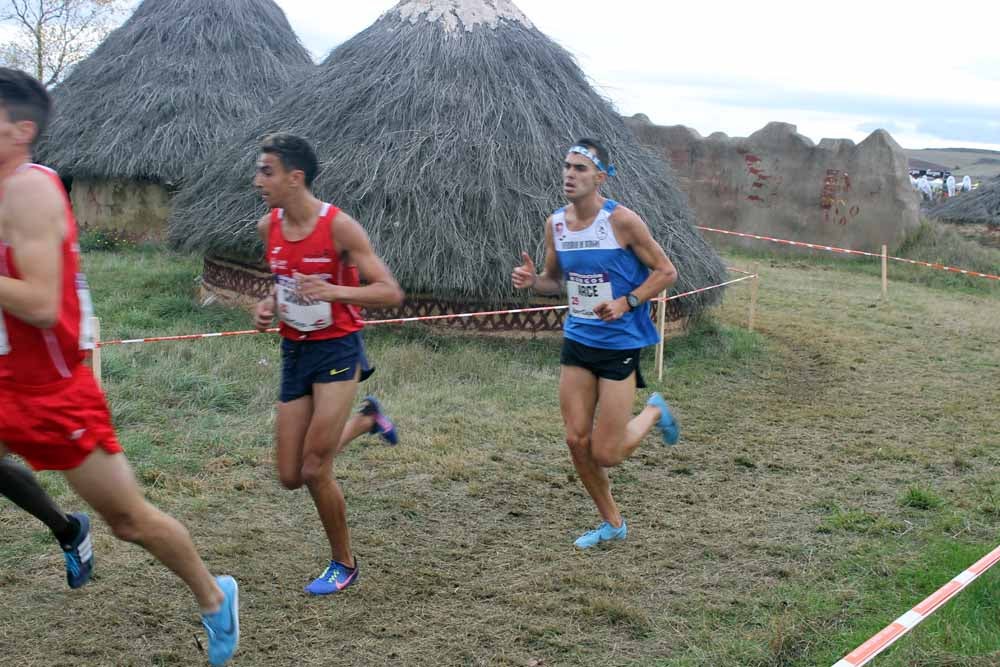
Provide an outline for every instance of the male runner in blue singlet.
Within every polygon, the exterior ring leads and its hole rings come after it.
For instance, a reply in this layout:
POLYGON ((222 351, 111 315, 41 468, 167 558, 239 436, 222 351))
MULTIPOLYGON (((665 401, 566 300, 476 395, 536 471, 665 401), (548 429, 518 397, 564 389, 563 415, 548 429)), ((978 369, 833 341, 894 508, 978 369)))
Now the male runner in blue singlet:
POLYGON ((657 393, 652 394, 645 409, 636 417, 631 414, 636 389, 645 387, 639 364, 641 349, 660 341, 651 319, 648 301, 676 282, 676 270, 639 215, 600 194, 600 188, 614 172, 606 149, 594 139, 581 139, 569 149, 563 164, 563 189, 569 205, 553 213, 545 223, 545 265, 539 275, 529 254, 522 252, 523 264, 512 271, 514 288, 531 289, 542 295, 560 295, 564 281, 570 306, 564 327, 559 396, 569 449, 577 473, 596 505, 603 522, 574 541, 579 549, 626 537, 627 526, 611 494, 607 469, 627 460, 654 425, 659 427, 667 444, 676 444, 679 430, 664 399, 657 393))

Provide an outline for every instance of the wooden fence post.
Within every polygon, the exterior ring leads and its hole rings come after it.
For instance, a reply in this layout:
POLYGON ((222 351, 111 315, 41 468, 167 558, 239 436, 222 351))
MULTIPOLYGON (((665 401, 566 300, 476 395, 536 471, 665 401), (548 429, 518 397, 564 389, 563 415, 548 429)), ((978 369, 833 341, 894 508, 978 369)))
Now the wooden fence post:
POLYGON ((748 329, 751 333, 754 331, 759 289, 759 273, 760 267, 759 263, 755 263, 749 268, 754 277, 751 281, 749 310, 748 321, 748 329))
MULTIPOLYGON (((662 300, 657 302, 657 308, 658 328, 660 336, 660 340, 657 346, 657 360, 656 364, 658 379, 661 383, 663 379, 664 367, 665 337, 665 320, 667 305, 668 302, 662 300)), ((666 299, 668 291, 664 290, 660 295, 660 299, 666 299)))
POLYGON ((881 266, 882 288, 882 299, 887 301, 888 295, 888 275, 887 271, 888 263, 887 245, 881 245, 881 266))

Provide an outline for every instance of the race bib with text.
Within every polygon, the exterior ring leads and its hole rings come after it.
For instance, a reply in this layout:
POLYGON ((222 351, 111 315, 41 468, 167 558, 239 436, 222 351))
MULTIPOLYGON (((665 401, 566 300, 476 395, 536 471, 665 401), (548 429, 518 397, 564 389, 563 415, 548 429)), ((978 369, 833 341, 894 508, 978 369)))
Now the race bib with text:
POLYGON ((584 274, 569 272, 566 281, 569 304, 569 314, 574 317, 589 319, 601 319, 594 313, 594 309, 599 303, 613 301, 612 287, 609 275, 605 273, 597 274, 584 274))
POLYGON ((76 277, 76 288, 81 315, 79 345, 79 350, 93 350, 96 344, 93 326, 91 320, 93 316, 93 309, 91 296, 88 284, 84 274, 78 273, 76 277))
POLYGON ((332 305, 325 301, 317 301, 304 297, 299 293, 295 279, 289 276, 276 276, 276 294, 279 318, 286 324, 299 331, 308 332, 320 330, 331 326, 333 322, 332 313, 332 305))

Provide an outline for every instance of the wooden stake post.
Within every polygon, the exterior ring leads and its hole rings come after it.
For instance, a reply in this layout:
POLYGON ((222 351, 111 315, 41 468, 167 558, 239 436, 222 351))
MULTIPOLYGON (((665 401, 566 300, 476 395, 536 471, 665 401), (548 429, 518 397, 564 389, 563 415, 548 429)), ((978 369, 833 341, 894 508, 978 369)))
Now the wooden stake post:
POLYGON ((751 281, 750 292, 749 312, 748 317, 748 329, 751 333, 754 331, 759 289, 759 275, 760 265, 756 263, 749 268, 754 277, 751 281))
MULTIPOLYGON (((660 342, 658 343, 656 352, 657 360, 656 364, 658 380, 662 382, 663 378, 664 368, 665 336, 665 328, 667 301, 657 301, 657 310, 658 328, 660 336, 660 342)), ((660 299, 665 299, 668 291, 664 290, 660 295, 660 299)))
POLYGON ((881 249, 881 265, 882 287, 882 299, 885 300, 888 298, 888 278, 887 273, 888 261, 887 246, 882 244, 881 249))

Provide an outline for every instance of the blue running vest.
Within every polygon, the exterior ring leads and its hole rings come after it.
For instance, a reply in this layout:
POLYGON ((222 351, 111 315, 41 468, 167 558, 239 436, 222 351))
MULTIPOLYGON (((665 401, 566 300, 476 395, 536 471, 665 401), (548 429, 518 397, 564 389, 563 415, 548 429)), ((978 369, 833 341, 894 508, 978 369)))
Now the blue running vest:
POLYGON ((567 288, 569 303, 569 311, 564 326, 564 337, 588 346, 602 349, 625 350, 642 348, 659 342, 659 336, 651 319, 649 303, 644 303, 631 312, 626 312, 621 319, 610 322, 601 321, 592 310, 598 303, 623 297, 643 283, 651 272, 630 249, 621 247, 615 238, 610 218, 618 203, 608 199, 593 223, 584 230, 570 231, 566 223, 566 208, 560 209, 553 214, 551 220, 554 243, 557 256, 567 288))

